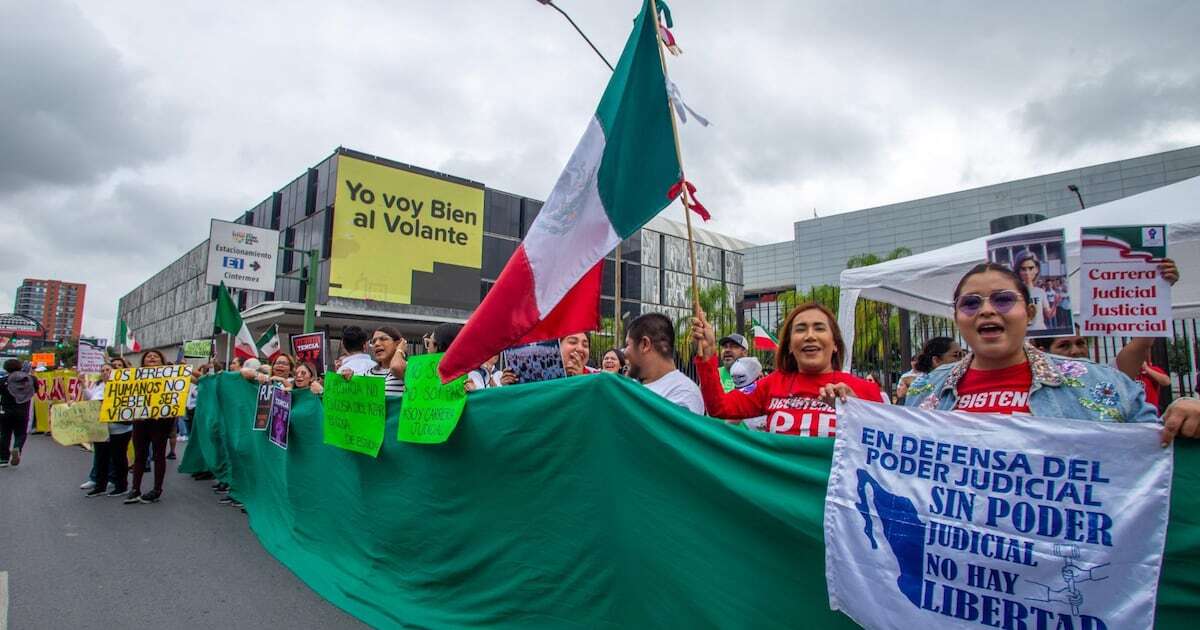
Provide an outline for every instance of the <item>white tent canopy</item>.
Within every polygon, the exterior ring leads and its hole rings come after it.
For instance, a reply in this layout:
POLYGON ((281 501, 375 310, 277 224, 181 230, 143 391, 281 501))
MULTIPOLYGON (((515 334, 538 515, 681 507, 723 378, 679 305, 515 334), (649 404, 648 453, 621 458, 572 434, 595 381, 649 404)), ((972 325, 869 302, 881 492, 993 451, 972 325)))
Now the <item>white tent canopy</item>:
MULTIPOLYGON (((1072 293, 1077 295, 1081 227, 1153 224, 1167 224, 1168 254, 1179 266, 1181 277, 1172 290, 1173 314, 1176 319, 1200 317, 1200 177, 1194 177, 1180 182, 997 234, 982 237, 914 255, 870 266, 845 270, 840 275, 841 294, 838 319, 848 347, 853 347, 855 305, 860 297, 888 303, 924 314, 952 317, 952 292, 961 277, 969 268, 986 260, 986 241, 1001 236, 1063 228, 1065 232, 1072 293)), ((847 355, 844 368, 849 369, 851 358, 847 355)))

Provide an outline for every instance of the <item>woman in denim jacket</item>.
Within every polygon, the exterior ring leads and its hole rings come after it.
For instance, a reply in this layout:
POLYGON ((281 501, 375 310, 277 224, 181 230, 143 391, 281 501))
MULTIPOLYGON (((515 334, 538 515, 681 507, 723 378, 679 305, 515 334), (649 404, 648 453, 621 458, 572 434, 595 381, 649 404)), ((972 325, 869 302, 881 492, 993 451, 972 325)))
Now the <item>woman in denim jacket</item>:
POLYGON ((1146 402, 1143 388, 1115 369, 1089 361, 1063 358, 1041 352, 1025 342, 1026 329, 1034 315, 1026 287, 1012 271, 1001 265, 986 263, 974 267, 963 277, 955 291, 955 319, 960 333, 972 350, 960 361, 942 366, 914 382, 908 390, 907 406, 929 409, 1008 413, 1030 413, 1037 416, 1115 422, 1158 422, 1155 408, 1146 402), (964 395, 964 383, 973 383, 964 395))

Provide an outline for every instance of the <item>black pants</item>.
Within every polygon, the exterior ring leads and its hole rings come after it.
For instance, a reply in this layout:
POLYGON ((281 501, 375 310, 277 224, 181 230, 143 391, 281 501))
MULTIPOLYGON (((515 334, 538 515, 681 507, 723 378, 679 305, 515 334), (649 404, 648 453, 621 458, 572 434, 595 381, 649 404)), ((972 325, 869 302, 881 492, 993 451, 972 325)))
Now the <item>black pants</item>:
POLYGON ((111 479, 117 492, 125 492, 127 488, 127 480, 128 466, 127 451, 133 432, 126 432, 121 434, 110 434, 108 442, 102 442, 92 443, 95 455, 97 487, 104 488, 102 480, 111 479))
POLYGON ((140 492, 142 479, 147 461, 152 448, 154 480, 154 490, 162 492, 166 466, 166 450, 168 438, 174 424, 175 418, 166 419, 137 421, 133 423, 132 439, 134 450, 134 455, 132 489, 140 492))
POLYGON ((0 412, 0 461, 8 462, 11 455, 11 449, 22 449, 27 437, 29 403, 12 408, 6 408, 0 412))

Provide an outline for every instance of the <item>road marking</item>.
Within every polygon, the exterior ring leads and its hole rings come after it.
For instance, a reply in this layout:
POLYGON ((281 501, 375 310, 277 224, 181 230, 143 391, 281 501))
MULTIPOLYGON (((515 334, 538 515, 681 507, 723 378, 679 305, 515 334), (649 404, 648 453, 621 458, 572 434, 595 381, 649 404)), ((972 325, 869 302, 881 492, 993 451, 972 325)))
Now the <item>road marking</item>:
POLYGON ((8 573, 0 570, 0 630, 8 630, 8 573))

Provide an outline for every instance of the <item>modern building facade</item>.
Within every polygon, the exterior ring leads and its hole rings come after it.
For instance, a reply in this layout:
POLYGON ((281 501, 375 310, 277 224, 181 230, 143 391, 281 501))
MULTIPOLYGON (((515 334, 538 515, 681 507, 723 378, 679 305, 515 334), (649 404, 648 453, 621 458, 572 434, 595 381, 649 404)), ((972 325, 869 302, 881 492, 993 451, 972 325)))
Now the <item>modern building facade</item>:
POLYGON ((50 280, 26 279, 17 290, 14 310, 16 314, 25 316, 40 322, 45 331, 46 337, 53 340, 78 339, 81 332, 86 292, 86 284, 50 280))
MULTIPOLYGON (((301 330, 307 282, 307 257, 290 249, 318 251, 317 325, 337 338, 343 325, 392 325, 415 342, 436 323, 464 322, 493 284, 540 210, 543 202, 498 190, 476 182, 339 147, 334 153, 238 217, 237 223, 279 230, 282 253, 274 292, 236 291, 235 298, 254 334, 276 323, 284 336, 301 330), (436 241, 427 246, 420 242, 396 240, 394 245, 366 245, 384 229, 403 232, 399 211, 410 206, 423 210, 403 215, 416 230, 433 215, 433 206, 465 208, 460 218, 468 228, 475 217, 483 224, 477 252, 458 257, 450 242, 436 241), (412 270, 398 287, 394 276, 383 276, 398 267, 412 270), (364 207, 362 190, 377 190, 373 206, 364 207), (375 183, 363 184, 361 173, 378 173, 375 183), (469 206, 474 197, 482 207, 469 206), (467 201, 443 202, 452 197, 467 201)), ((208 243, 204 241, 120 299, 118 319, 125 319, 145 349, 172 347, 184 340, 211 336, 217 288, 205 284, 208 243)), ((658 217, 621 244, 621 314, 627 319, 648 312, 662 312, 677 320, 690 312, 690 271, 684 226, 658 217)), ((742 297, 742 251, 752 244, 703 230, 694 229, 700 287, 725 286, 731 310, 742 297)), ((615 256, 610 253, 604 269, 601 317, 615 316, 615 256)))
POLYGON ((917 254, 992 233, 992 222, 1020 215, 1049 218, 1080 210, 1081 203, 1090 206, 1116 200, 1200 175, 1200 145, 1181 149, 1038 176, 925 198, 795 222, 793 240, 744 249, 746 292, 756 295, 792 288, 802 291, 821 284, 837 285, 840 273, 852 256, 872 253, 882 256, 902 246, 917 254))

